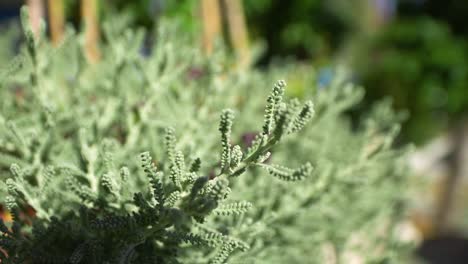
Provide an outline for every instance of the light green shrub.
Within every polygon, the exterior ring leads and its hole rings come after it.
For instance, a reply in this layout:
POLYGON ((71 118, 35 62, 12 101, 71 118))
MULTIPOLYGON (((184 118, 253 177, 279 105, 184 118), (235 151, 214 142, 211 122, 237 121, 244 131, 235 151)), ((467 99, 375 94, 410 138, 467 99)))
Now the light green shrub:
POLYGON ((344 112, 361 100, 363 90, 339 79, 319 91, 313 81, 307 83, 303 97, 313 99, 304 103, 284 95, 285 81, 278 81, 269 93, 274 78, 288 77, 288 69, 238 71, 230 69, 231 61, 220 51, 208 59, 189 44, 190 40, 168 25, 162 25, 151 56, 141 56, 140 49, 145 32, 123 29, 110 22, 106 27, 103 59, 98 65, 88 65, 81 54, 80 35, 69 34, 64 44, 57 50, 36 41, 26 27, 26 48, 18 60, 24 66, 4 76, 0 93, 0 170, 2 199, 16 217, 11 229, 0 222, 0 246, 8 252, 9 258, 0 254, 3 263, 209 263, 324 263, 328 251, 345 264, 350 255, 360 256, 368 263, 398 263, 406 256, 407 246, 398 241, 395 226, 402 218, 405 196, 406 172, 401 161, 405 151, 391 148, 399 127, 399 116, 392 113, 387 103, 377 106, 360 125, 353 127, 344 112), (31 228, 18 213, 28 204, 37 212, 31 228), (249 138, 255 136, 252 146, 249 138))

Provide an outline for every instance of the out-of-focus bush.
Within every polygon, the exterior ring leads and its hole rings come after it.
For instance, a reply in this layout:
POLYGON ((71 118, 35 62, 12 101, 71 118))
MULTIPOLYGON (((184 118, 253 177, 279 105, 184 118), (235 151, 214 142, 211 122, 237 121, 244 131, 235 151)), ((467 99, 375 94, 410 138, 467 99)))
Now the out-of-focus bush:
POLYGON ((265 63, 274 56, 294 56, 300 58, 311 58, 319 60, 329 56, 333 54, 344 40, 345 34, 349 29, 349 25, 344 17, 338 15, 334 6, 323 1, 318 0, 304 1, 284 1, 262 0, 260 1, 244 1, 247 18, 252 36, 264 38, 268 46, 266 53, 263 59, 265 63))
POLYGON ((407 109, 411 112, 410 118, 405 128, 407 138, 420 143, 436 134, 460 118, 465 113, 468 106, 468 95, 466 88, 468 81, 468 42, 464 39, 456 37, 451 31, 447 24, 425 17, 398 20, 393 23, 373 40, 365 56, 360 56, 356 61, 357 68, 360 79, 367 88, 367 97, 369 101, 386 96, 392 96, 396 107, 407 109))

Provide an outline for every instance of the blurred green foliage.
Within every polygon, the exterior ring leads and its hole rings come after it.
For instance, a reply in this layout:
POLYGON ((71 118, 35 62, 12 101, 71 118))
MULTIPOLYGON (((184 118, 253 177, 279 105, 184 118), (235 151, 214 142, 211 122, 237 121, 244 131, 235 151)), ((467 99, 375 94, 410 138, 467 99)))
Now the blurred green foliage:
POLYGON ((357 59, 358 72, 362 81, 367 88, 367 97, 371 100, 385 96, 392 96, 396 107, 408 109, 412 113, 405 129, 407 137, 416 142, 422 142, 460 118, 465 113, 468 106, 468 93, 466 89, 468 82, 468 44, 466 39, 458 38, 452 34, 448 25, 427 17, 420 17, 416 18, 397 20, 372 41, 366 57, 357 59))
MULTIPOLYGON (((352 12, 344 12, 337 10, 336 5, 345 9, 352 8, 345 1, 339 0, 325 1, 317 0, 282 1, 264 0, 256 1, 243 1, 247 21, 251 37, 257 40, 265 40, 267 47, 261 59, 261 63, 269 63, 274 56, 291 56, 306 59, 311 58, 320 59, 329 57, 335 52, 343 41, 350 26, 349 20, 354 19, 348 15, 352 12)), ((157 0, 138 0, 132 1, 116 0, 114 1, 103 1, 103 13, 110 13, 116 10, 127 10, 135 16, 135 24, 150 27, 154 24, 154 20, 162 14, 166 17, 176 17, 184 29, 192 32, 198 29, 200 20, 197 15, 199 1, 181 0, 177 1, 157 0)))
MULTIPOLYGON (((338 65, 344 62, 348 64, 356 82, 364 85, 367 90, 365 102, 360 109, 365 112, 367 106, 384 97, 392 97, 395 107, 409 110, 410 117, 403 129, 404 139, 422 143, 461 120, 468 107, 468 93, 465 87, 468 83, 468 29, 465 22, 468 9, 468 1, 449 0, 445 1, 425 0, 375 0, 375 13, 390 11, 378 10, 396 6, 396 13, 392 22, 375 32, 368 33, 376 28, 372 15, 372 0, 358 0, 354 1, 338 0, 301 0, 289 1, 257 0, 255 1, 243 1, 250 35, 254 43, 264 42, 266 48, 259 57, 258 65, 274 64, 277 58, 291 58, 312 63, 316 67, 338 65)), ((176 18, 183 31, 192 33, 200 32, 200 20, 198 14, 199 1, 181 0, 177 1, 161 0, 102 0, 100 4, 101 19, 104 20, 116 11, 127 13, 132 19, 132 25, 153 28, 161 16, 176 18)), ((79 26, 79 0, 65 0, 68 20, 79 26)), ((11 58, 9 50, 3 49, 0 58, 11 58)), ((319 79, 328 78, 321 76, 319 71, 319 79)), ((300 96, 299 90, 295 95, 300 96)))
POLYGON ((0 28, 0 65, 6 65, 14 56, 15 51, 14 46, 15 48, 15 41, 19 41, 19 34, 17 25, 12 23, 8 23, 1 27, 0 28))
MULTIPOLYGON (((161 16, 172 18, 176 17, 181 26, 184 30, 188 30, 192 32, 198 27, 198 20, 194 15, 198 1, 182 0, 178 1, 158 0, 134 0, 130 1, 124 0, 102 0, 98 2, 101 21, 104 21, 111 17, 116 13, 123 14, 131 18, 131 26, 142 27, 152 30, 161 16)), ((76 0, 63 0, 65 4, 65 11, 68 22, 72 22, 77 28, 80 24, 80 1, 76 0)))
POLYGON ((163 15, 170 18, 176 17, 183 29, 193 31, 198 24, 198 20, 194 16, 194 12, 199 1, 178 0, 180 1, 156 0, 136 0, 132 1, 122 0, 114 0, 112 1, 103 1, 103 6, 102 11, 107 15, 115 14, 116 10, 132 14, 134 18, 134 24, 149 28, 153 27, 158 18, 163 15))
POLYGON ((311 58, 318 60, 331 56, 338 48, 343 41, 346 33, 349 29, 349 24, 346 23, 345 16, 340 16, 331 4, 320 0, 290 1, 259 0, 261 1, 244 1, 245 9, 249 30, 254 38, 264 38, 268 47, 260 63, 266 63, 276 56, 294 56, 301 59, 311 58))
POLYGON ((391 1, 375 1, 375 10, 368 10, 373 7, 370 1, 356 1, 351 4, 347 1, 334 0, 330 1, 282 1, 263 0, 259 1, 244 1, 249 24, 249 29, 253 35, 262 37, 266 40, 268 48, 262 62, 266 63, 276 56, 293 56, 297 58, 311 60, 316 67, 326 64, 340 64, 348 61, 355 81, 366 86, 366 99, 358 112, 365 113, 369 105, 384 97, 391 97, 396 108, 409 110, 410 116, 403 129, 403 139, 418 143, 422 143, 461 120, 468 108, 468 92, 466 88, 468 81, 468 41, 464 15, 468 9, 468 1, 391 1), (378 16, 390 11, 394 4, 397 12, 392 22, 378 30, 376 34, 368 31, 374 21, 371 12, 378 16))

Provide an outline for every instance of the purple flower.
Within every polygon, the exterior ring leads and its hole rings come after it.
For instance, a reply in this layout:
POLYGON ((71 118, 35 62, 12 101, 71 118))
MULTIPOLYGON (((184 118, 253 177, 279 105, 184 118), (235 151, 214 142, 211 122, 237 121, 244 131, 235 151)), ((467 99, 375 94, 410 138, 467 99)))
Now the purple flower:
POLYGON ((196 80, 204 76, 202 75, 205 75, 205 71, 202 68, 198 67, 192 67, 188 70, 187 75, 190 80, 196 80))
POLYGON ((252 145, 253 140, 254 140, 258 133, 259 132, 247 132, 242 135, 242 140, 243 144, 247 147, 251 147, 252 145))

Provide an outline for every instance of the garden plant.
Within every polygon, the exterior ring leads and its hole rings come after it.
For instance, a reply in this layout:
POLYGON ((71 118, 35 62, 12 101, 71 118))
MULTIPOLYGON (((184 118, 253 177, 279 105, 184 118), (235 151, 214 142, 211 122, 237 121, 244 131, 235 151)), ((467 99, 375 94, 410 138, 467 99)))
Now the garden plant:
POLYGON ((105 24, 101 62, 89 65, 82 53, 81 35, 69 31, 60 48, 54 48, 40 37, 34 37, 29 27, 27 9, 21 12, 26 44, 20 55, 2 70, 0 92, 0 199, 13 215, 13 222, 0 222, 0 263, 348 263, 352 259, 367 263, 400 263, 406 259, 410 246, 399 239, 398 227, 404 216, 407 174, 403 161, 407 148, 394 148, 393 143, 398 133, 402 116, 391 111, 388 103, 377 104, 360 123, 352 123, 344 113, 363 98, 363 89, 354 86, 338 76, 326 86, 318 86, 313 75, 304 79, 301 100, 289 97, 284 79, 288 79, 292 68, 278 66, 264 71, 235 69, 232 60, 222 48, 208 57, 191 45, 193 38, 179 33, 177 27, 170 23, 160 23, 150 55, 141 52, 145 31, 125 28, 125 19, 117 18, 105 24))

